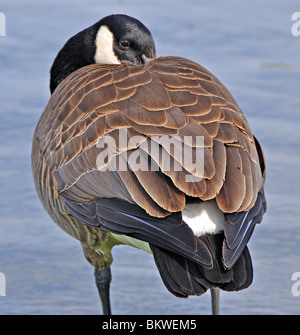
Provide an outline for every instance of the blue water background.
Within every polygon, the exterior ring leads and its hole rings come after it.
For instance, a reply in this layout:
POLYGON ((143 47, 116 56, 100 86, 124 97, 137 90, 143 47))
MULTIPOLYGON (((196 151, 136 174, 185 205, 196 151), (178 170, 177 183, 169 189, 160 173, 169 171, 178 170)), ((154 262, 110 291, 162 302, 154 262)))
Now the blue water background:
MULTIPOLYGON (((292 14, 300 10, 299 1, 259 0, 246 1, 228 0, 205 1, 201 0, 173 1, 101 0, 73 1, 1 0, 0 11, 6 15, 6 36, 0 38, 0 270, 6 277, 6 296, 0 296, 0 314, 99 314, 101 310, 93 276, 93 269, 85 260, 79 243, 60 230, 46 214, 36 195, 31 174, 30 161, 31 140, 35 125, 49 98, 49 69, 56 54, 68 38, 108 14, 123 13, 136 17, 149 27, 156 41, 158 55, 175 55, 189 58, 208 68, 228 87, 249 120, 252 130, 263 146, 267 164, 267 176, 266 193, 268 201, 268 212, 262 224, 257 226, 249 245, 253 260, 255 275, 253 284, 249 289, 236 293, 221 293, 221 314, 300 314, 300 296, 292 295, 292 274, 300 271, 300 84, 300 38, 292 35, 292 14)), ((113 314, 210 314, 210 294, 181 300, 170 295, 162 283, 151 255, 123 245, 113 250, 114 262, 112 267, 113 279, 111 289, 113 314)))

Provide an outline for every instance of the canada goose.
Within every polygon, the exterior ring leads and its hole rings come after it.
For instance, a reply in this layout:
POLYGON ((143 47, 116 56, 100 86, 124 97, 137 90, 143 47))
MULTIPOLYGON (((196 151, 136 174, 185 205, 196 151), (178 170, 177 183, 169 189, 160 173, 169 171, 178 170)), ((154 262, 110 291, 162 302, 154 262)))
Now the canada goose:
POLYGON ((104 314, 110 314, 109 287, 111 279, 110 266, 112 262, 111 248, 119 244, 126 244, 151 252, 161 277, 167 289, 176 296, 200 295, 211 288, 214 313, 218 313, 218 288, 228 291, 242 290, 251 284, 253 275, 251 258, 247 246, 256 223, 260 223, 266 208, 264 193, 265 165, 261 147, 249 128, 248 122, 232 96, 217 78, 195 62, 180 57, 167 57, 155 58, 155 45, 150 32, 141 22, 125 15, 110 15, 69 39, 55 59, 50 72, 50 88, 52 95, 39 121, 34 134, 32 152, 32 167, 35 184, 41 202, 55 223, 70 235, 80 241, 86 258, 95 267, 95 276, 104 314))

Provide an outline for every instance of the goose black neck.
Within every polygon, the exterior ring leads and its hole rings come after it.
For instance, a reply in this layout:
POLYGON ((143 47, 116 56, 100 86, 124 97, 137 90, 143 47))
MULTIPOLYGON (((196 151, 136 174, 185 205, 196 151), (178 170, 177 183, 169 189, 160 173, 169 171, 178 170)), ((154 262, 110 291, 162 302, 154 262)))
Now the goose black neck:
POLYGON ((51 95, 55 89, 65 78, 78 69, 87 65, 95 63, 94 58, 96 48, 95 43, 95 37, 99 28, 97 24, 84 30, 80 32, 68 40, 58 54, 54 61, 50 71, 50 87, 51 95))

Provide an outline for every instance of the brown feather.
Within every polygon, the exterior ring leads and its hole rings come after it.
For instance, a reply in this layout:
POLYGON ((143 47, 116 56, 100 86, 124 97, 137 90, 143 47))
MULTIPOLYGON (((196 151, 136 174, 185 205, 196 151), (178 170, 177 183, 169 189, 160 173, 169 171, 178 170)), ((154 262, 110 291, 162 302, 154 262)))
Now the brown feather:
POLYGON ((242 172, 242 162, 240 154, 238 148, 233 146, 227 146, 226 151, 227 161, 225 178, 225 182, 222 188, 216 198, 218 204, 220 208, 227 208, 226 212, 235 212, 239 210, 242 203, 245 197, 246 193, 246 184, 245 177, 242 172))
POLYGON ((225 212, 242 211, 254 204, 258 192, 263 186, 263 179, 261 175, 262 154, 258 155, 252 133, 246 120, 230 93, 210 72, 194 62, 176 57, 157 58, 145 66, 123 65, 90 65, 76 71, 63 81, 54 92, 39 122, 35 134, 39 149, 57 180, 57 186, 67 198, 72 192, 72 198, 84 202, 94 197, 118 195, 123 199, 137 203, 152 215, 165 216, 168 212, 181 210, 184 205, 184 194, 206 200, 216 197, 220 209, 225 212), (197 159, 196 149, 198 145, 195 140, 196 136, 204 136, 204 171, 202 178, 186 183, 186 176, 195 177, 192 161, 186 162, 174 159, 174 148, 169 150, 160 142, 159 153, 169 157, 169 172, 165 168, 166 162, 156 154, 150 152, 144 146, 151 135, 160 136, 177 136, 184 146, 191 150, 193 159, 197 159), (159 172, 131 171, 99 171, 100 167, 107 168, 108 160, 97 166, 97 157, 104 156, 105 148, 98 147, 105 138, 115 139, 118 146, 112 156, 124 161, 123 153, 140 149, 149 154, 159 167, 159 172), (117 133, 120 128, 128 129, 128 137, 141 136, 141 140, 130 146, 125 138, 120 142, 117 133), (109 184, 118 174, 117 182, 112 184, 114 188, 113 192, 108 190, 109 184))

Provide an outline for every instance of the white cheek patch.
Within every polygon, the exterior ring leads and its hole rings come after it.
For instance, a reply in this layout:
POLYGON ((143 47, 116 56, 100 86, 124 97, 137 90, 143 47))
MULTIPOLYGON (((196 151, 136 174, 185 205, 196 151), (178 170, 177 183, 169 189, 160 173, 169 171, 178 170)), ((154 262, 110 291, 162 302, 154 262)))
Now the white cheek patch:
POLYGON ((114 36, 107 26, 101 26, 97 33, 95 42, 96 46, 96 50, 94 58, 96 64, 121 64, 114 52, 113 47, 114 36))
POLYGON ((224 215, 217 205, 215 200, 210 200, 200 203, 196 203, 188 204, 182 211, 183 219, 189 226, 197 237, 205 234, 216 234, 222 232, 224 229, 224 215))

